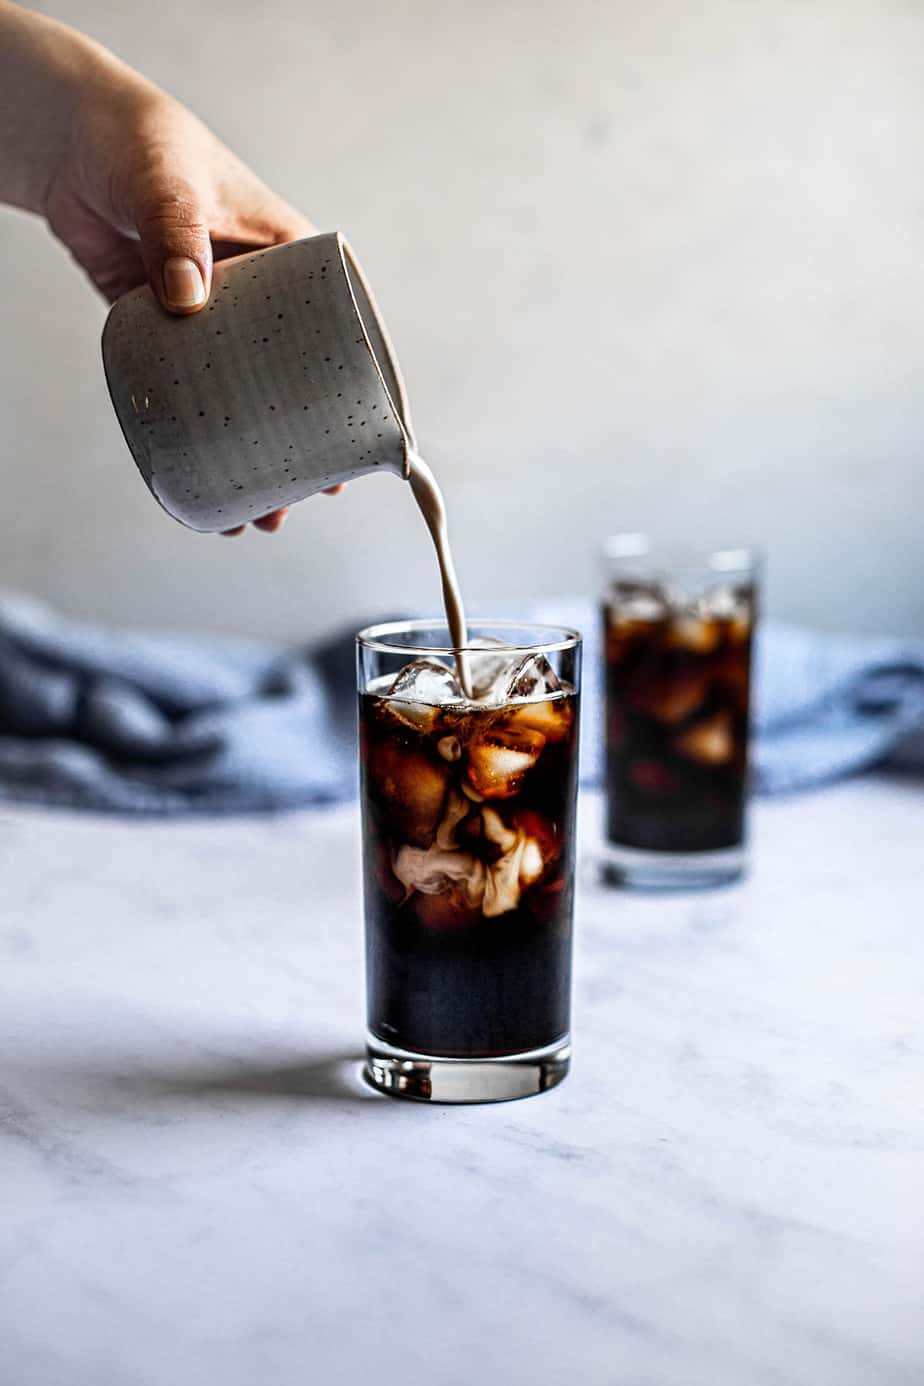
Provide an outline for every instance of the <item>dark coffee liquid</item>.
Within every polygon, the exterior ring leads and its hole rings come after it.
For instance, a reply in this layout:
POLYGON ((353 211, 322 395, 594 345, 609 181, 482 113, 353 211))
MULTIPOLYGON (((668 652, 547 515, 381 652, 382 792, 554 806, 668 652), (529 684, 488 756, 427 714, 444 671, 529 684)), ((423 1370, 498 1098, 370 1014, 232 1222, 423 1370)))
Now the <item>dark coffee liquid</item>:
POLYGON ((615 593, 603 610, 606 671, 606 765, 608 838, 615 844, 654 851, 701 852, 738 846, 744 835, 752 619, 750 594, 741 594, 743 612, 733 617, 702 617, 671 613, 649 619, 632 616, 631 599, 624 609, 615 593))
POLYGON ((490 708, 467 704, 437 708, 361 694, 360 711, 369 1030, 392 1047, 438 1056, 474 1058, 524 1052, 552 1044, 568 1033, 576 780, 577 698, 567 691, 544 700, 490 708))

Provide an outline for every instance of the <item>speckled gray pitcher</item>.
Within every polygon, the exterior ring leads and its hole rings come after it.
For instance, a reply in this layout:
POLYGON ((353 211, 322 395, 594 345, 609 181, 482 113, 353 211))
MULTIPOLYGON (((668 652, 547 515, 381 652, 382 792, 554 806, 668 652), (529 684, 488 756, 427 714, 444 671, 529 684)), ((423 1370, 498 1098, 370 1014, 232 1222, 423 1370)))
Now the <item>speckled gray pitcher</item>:
POLYGON ((103 332, 103 361, 112 401, 129 448, 151 492, 170 515, 197 531, 220 531, 248 522, 328 487, 380 469, 407 477, 408 454, 414 443, 404 385, 389 337, 360 267, 343 235, 334 231, 215 264, 209 304, 196 315, 176 318, 162 309, 147 286, 128 293, 113 306, 103 332))

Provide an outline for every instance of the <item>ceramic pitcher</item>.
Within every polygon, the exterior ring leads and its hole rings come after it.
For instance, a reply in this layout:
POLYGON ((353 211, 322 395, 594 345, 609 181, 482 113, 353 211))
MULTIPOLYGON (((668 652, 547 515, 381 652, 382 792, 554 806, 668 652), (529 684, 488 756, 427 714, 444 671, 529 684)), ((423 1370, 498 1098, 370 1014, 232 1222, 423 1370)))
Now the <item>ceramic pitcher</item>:
POLYGON ((330 486, 382 469, 405 477, 414 442, 405 389, 389 336, 360 266, 344 236, 333 231, 214 264, 210 302, 197 314, 178 318, 163 310, 147 286, 128 293, 112 307, 103 332, 103 361, 112 401, 131 453, 154 497, 170 515, 196 531, 220 531, 243 524, 330 486))

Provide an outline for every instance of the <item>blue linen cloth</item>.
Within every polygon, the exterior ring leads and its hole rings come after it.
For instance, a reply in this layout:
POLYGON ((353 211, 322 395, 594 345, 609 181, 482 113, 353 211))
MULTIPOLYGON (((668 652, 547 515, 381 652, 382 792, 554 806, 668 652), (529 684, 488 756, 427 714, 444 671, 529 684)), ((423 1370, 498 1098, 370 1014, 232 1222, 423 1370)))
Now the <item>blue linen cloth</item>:
POLYGON ((345 799, 355 791, 355 674, 352 641, 347 636, 318 646, 310 654, 258 641, 183 634, 116 631, 62 617, 30 597, 0 597, 0 800, 81 806, 94 809, 165 814, 236 812, 280 809, 345 799))
MULTIPOLYGON (((255 641, 184 634, 118 632, 61 616, 29 597, 0 597, 0 802, 28 802, 164 815, 274 810, 342 800, 355 794, 355 693, 352 630, 304 650, 255 641)), ((904 755, 910 758, 913 733, 924 735, 924 643, 828 635, 768 623, 758 639, 754 759, 756 791, 774 794, 816 785, 904 755)), ((535 618, 575 625, 586 635, 582 780, 597 784, 602 772, 602 703, 598 617, 589 603, 561 602, 535 611, 535 618)))

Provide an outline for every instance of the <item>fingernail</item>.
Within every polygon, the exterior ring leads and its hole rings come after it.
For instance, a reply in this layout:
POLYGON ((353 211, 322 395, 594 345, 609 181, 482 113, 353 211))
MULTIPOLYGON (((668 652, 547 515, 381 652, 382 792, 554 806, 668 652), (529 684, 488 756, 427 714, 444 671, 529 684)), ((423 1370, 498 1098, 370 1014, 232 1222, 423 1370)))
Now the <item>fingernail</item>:
POLYGON ((186 308, 198 306, 205 301, 206 295, 203 279, 198 265, 191 259, 184 257, 174 257, 165 262, 163 268, 163 279, 166 300, 171 307, 186 308))

